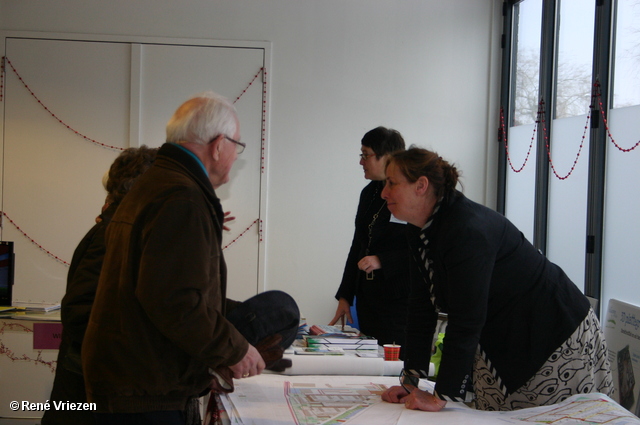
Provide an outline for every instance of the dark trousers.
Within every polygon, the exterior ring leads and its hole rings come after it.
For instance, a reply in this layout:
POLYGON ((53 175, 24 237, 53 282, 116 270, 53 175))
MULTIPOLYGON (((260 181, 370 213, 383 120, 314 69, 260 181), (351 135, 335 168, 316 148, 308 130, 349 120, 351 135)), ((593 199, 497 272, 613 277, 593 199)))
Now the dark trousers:
MULTIPOLYGON (((275 290, 261 293, 239 304, 227 314, 227 318, 247 340, 253 346, 266 337, 277 333, 282 335, 281 348, 288 348, 295 339, 299 325, 300 315, 298 307, 294 299, 284 292, 275 290)), ((198 419, 187 422, 185 411, 158 411, 151 412, 127 414, 117 413, 96 413, 96 425, 191 425, 195 423, 199 423, 198 419)))

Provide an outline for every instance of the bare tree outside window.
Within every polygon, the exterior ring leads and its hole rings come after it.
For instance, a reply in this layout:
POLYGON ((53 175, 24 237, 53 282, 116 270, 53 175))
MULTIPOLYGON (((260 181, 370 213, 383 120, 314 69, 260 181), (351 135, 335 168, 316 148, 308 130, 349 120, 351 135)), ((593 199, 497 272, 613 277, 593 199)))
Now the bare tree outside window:
POLYGON ((584 66, 568 62, 559 63, 557 70, 556 89, 555 119, 563 118, 587 114, 591 103, 591 69, 586 70, 584 66))
POLYGON ((538 106, 540 51, 541 36, 540 31, 542 20, 542 0, 528 0, 515 5, 514 12, 517 20, 516 51, 514 67, 515 71, 514 79, 515 83, 512 94, 513 109, 511 126, 531 124, 536 121, 538 106))
MULTIPOLYGON (((557 69, 557 77, 556 108, 555 117, 560 118, 584 114, 588 112, 591 99, 591 73, 582 66, 573 64, 569 62, 562 62, 557 69)), ((534 123, 537 119, 537 115, 540 101, 539 92, 539 53, 531 50, 518 52, 515 95, 514 126, 534 123)), ((550 103, 545 102, 547 108, 550 103)))
MULTIPOLYGON (((555 83, 555 98, 553 103, 550 99, 545 99, 544 108, 554 107, 553 118, 557 119, 587 114, 591 103, 591 84, 594 12, 593 4, 581 0, 562 0, 557 33, 558 45, 554 79, 555 83)), ((529 47, 518 48, 516 63, 515 106, 512 125, 516 126, 536 123, 540 103, 539 86, 540 46, 530 42, 534 38, 530 35, 527 39, 529 47)), ((527 18, 538 22, 537 10, 538 4, 535 10, 528 11, 531 16, 527 18)))
POLYGON ((513 116, 513 126, 530 124, 536 122, 539 100, 539 71, 540 61, 539 52, 532 49, 518 50, 517 59, 515 96, 515 108, 513 116))
POLYGON ((616 39, 614 63, 613 106, 617 108, 626 107, 640 104, 640 0, 618 0, 617 6, 616 29, 616 39))
POLYGON ((559 12, 557 28, 557 41, 558 51, 556 61, 554 118, 558 119, 588 114, 591 101, 591 87, 593 62, 595 11, 594 3, 581 0, 560 0, 559 5, 559 12))

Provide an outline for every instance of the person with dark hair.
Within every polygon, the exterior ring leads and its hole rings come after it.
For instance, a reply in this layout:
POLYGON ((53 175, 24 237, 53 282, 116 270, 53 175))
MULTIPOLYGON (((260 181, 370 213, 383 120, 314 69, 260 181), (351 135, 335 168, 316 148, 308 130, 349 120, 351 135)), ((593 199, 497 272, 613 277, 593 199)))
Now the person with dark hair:
POLYGON ((231 168, 246 146, 240 139, 240 127, 235 107, 225 98, 213 92, 207 92, 189 99, 177 108, 166 127, 166 143, 160 147, 154 163, 125 196, 114 215, 105 234, 106 250, 95 300, 82 347, 82 360, 88 402, 96 403, 97 424, 191 424, 199 422, 199 398, 211 390, 229 391, 233 390, 233 380, 258 375, 266 368, 281 370, 290 365, 281 355, 295 338, 299 324, 299 310, 294 300, 283 291, 267 291, 242 302, 227 299, 227 270, 222 247, 224 215, 216 190, 229 181, 231 168))
POLYGON ((474 402, 477 409, 501 411, 555 404, 574 394, 596 392, 609 395, 614 391, 606 344, 598 319, 588 300, 563 271, 538 251, 506 217, 465 197, 458 189, 459 172, 455 167, 432 151, 413 147, 392 155, 386 169, 386 184, 382 194, 391 212, 412 225, 411 248, 422 279, 412 280, 407 339, 407 348, 401 385, 390 388, 381 397, 387 402, 404 403, 407 408, 431 411, 440 411, 448 401, 474 402), (449 315, 434 393, 417 389, 418 378, 426 378, 429 366, 432 340, 439 311, 449 315))
MULTIPOLYGON (((137 148, 127 148, 115 159, 103 181, 107 194, 104 206, 94 225, 81 241, 74 252, 68 273, 66 291, 61 303, 61 320, 63 327, 55 377, 49 401, 51 405, 55 402, 87 403, 81 363, 81 348, 93 303, 105 252, 104 234, 106 228, 117 207, 139 176, 149 168, 155 159, 158 149, 144 146, 137 148)), ((91 424, 95 423, 92 411, 74 410, 50 409, 44 412, 41 425, 91 424)))
POLYGON ((350 308, 355 302, 359 330, 366 335, 376 337, 379 344, 393 343, 404 345, 405 337, 406 313, 408 305, 409 277, 408 265, 410 264, 404 231, 406 223, 397 219, 387 210, 386 201, 381 198, 385 177, 384 168, 390 154, 405 148, 404 140, 398 131, 382 127, 377 127, 367 132, 362 139, 361 144, 360 165, 364 168, 364 177, 371 181, 361 192, 355 222, 355 230, 350 250, 346 262, 341 283, 335 297, 338 301, 338 306, 334 317, 329 324, 333 325, 346 317, 349 323, 353 323, 350 308))

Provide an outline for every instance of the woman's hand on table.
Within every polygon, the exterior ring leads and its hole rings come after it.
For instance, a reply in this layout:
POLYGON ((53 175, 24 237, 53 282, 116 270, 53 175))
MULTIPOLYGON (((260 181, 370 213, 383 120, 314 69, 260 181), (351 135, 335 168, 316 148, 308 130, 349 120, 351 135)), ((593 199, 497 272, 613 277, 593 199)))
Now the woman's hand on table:
POLYGON ((382 395, 382 399, 387 402, 396 403, 404 403, 407 409, 436 412, 444 408, 447 402, 437 397, 432 393, 415 388, 409 394, 405 389, 400 386, 393 386, 385 391, 382 395))
POLYGON ((382 396, 382 400, 391 403, 401 403, 403 399, 408 396, 408 392, 401 386, 392 386, 383 392, 382 396))
POLYGON ((350 305, 348 301, 344 298, 340 298, 338 306, 334 317, 328 325, 332 326, 336 324, 340 318, 343 318, 342 325, 344 325, 344 319, 346 316, 347 323, 353 323, 353 321, 350 310, 350 305))

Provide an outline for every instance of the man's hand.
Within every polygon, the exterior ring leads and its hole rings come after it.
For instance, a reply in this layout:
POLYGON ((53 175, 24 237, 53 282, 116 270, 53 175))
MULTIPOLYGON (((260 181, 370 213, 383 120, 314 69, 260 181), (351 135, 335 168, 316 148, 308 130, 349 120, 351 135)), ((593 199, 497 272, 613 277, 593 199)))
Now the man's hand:
POLYGON ((227 222, 235 220, 235 217, 231 216, 229 211, 225 212, 224 211, 223 226, 223 230, 228 231, 230 231, 230 228, 227 226, 226 225, 227 222))
POLYGON ((229 367, 229 368, 233 373, 233 377, 236 379, 246 378, 252 376, 259 375, 265 369, 265 363, 257 349, 253 346, 249 344, 249 349, 241 361, 236 364, 229 367))
POLYGON ((292 363, 291 359, 283 359, 284 349, 279 345, 282 341, 282 336, 279 334, 274 334, 265 338, 256 344, 256 348, 265 362, 265 368, 277 372, 282 372, 287 368, 291 367, 292 363))

